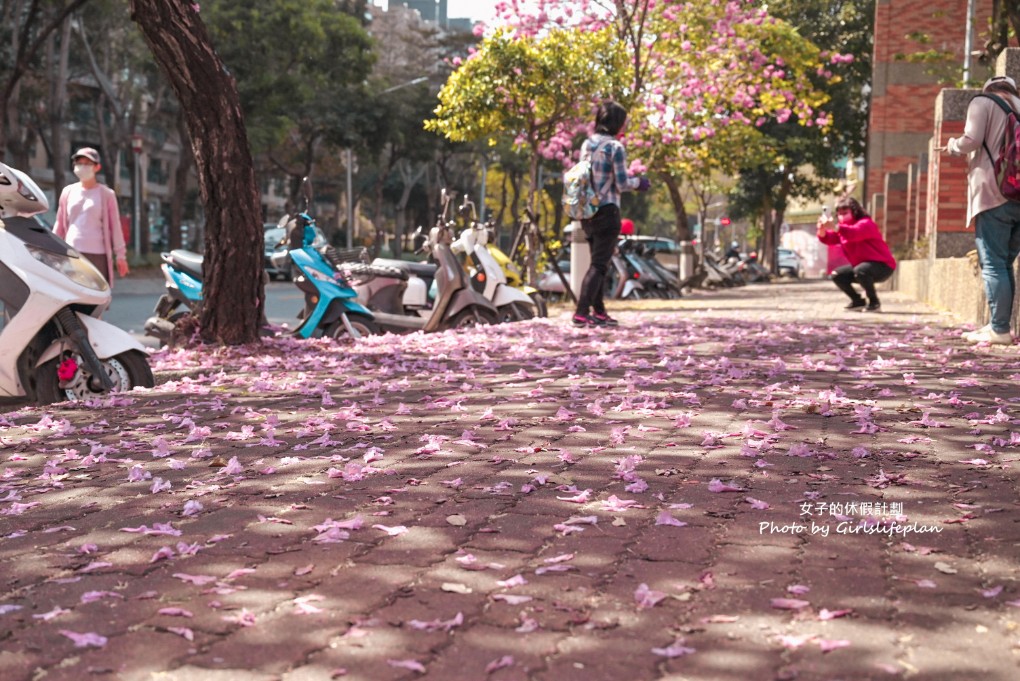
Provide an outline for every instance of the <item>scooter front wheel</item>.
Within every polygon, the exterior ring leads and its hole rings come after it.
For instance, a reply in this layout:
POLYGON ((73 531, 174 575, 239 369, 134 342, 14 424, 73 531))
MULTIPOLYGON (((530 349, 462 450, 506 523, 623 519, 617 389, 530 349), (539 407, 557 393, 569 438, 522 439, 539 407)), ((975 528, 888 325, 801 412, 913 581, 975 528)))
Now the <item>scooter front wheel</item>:
MULTIPOLYGON (((348 314, 347 317, 352 328, 361 336, 377 335, 382 333, 380 327, 372 320, 365 316, 356 314, 348 314)), ((338 340, 350 339, 351 337, 341 318, 329 325, 324 331, 325 336, 338 340)))
POLYGON ((485 325, 489 325, 498 323, 498 318, 496 314, 488 309, 477 307, 469 307, 462 310, 455 315, 445 324, 443 328, 448 329, 462 329, 485 325))
MULTIPOLYGON (((73 354, 68 357, 58 358, 45 363, 37 369, 36 380, 37 401, 46 404, 63 401, 79 401, 103 395, 105 392, 90 373, 79 355, 73 354), (73 362, 74 376, 62 382, 59 374, 61 370, 61 364, 69 361, 73 362)), ((152 372, 145 355, 139 351, 131 350, 100 361, 103 368, 112 381, 114 392, 128 391, 136 387, 153 387, 155 383, 152 372)))
POLYGON ((545 297, 540 291, 536 291, 529 294, 529 296, 535 304, 535 314, 537 317, 544 318, 548 317, 548 310, 545 297))
POLYGON ((499 321, 503 323, 527 320, 535 317, 534 306, 527 304, 523 304, 516 301, 498 308, 499 321))

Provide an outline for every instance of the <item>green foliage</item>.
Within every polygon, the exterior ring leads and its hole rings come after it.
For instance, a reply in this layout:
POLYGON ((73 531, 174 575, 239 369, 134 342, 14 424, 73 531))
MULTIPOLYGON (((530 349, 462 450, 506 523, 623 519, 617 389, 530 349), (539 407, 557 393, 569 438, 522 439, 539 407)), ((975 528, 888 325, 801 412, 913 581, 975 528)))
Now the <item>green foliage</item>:
POLYGON ((536 149, 539 143, 552 137, 558 125, 575 116, 595 98, 620 94, 628 71, 624 52, 609 30, 592 33, 560 29, 539 38, 514 37, 502 29, 484 40, 477 53, 452 74, 439 95, 440 104, 435 110, 435 117, 425 123, 427 129, 435 131, 454 141, 486 139, 494 146, 499 138, 511 138, 519 145, 536 149))
POLYGON ((368 76, 374 59, 371 40, 356 18, 336 10, 333 0, 276 0, 266 3, 243 0, 207 0, 202 7, 202 14, 219 54, 236 79, 250 139, 255 151, 265 150, 278 143, 296 127, 314 128, 326 113, 356 100, 360 85, 368 76))

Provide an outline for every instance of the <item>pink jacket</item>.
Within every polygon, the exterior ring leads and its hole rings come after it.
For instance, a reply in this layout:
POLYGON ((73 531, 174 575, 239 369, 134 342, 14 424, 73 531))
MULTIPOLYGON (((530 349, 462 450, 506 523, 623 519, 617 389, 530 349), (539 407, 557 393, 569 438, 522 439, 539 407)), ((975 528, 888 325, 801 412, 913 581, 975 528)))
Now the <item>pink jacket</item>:
MULTIPOLYGON (((105 226, 103 235, 108 264, 107 279, 112 288, 115 268, 113 254, 122 259, 126 259, 126 247, 120 221, 119 211, 115 192, 104 184, 98 184, 103 189, 105 226)), ((62 191, 59 199, 54 232, 61 240, 65 238, 69 228, 67 209, 68 196, 69 188, 75 185, 67 185, 62 191)))
POLYGON ((842 246, 844 252, 851 265, 855 266, 863 262, 881 262, 895 269, 896 262, 874 221, 870 217, 866 216, 854 223, 840 224, 838 230, 826 230, 818 239, 823 243, 842 246))

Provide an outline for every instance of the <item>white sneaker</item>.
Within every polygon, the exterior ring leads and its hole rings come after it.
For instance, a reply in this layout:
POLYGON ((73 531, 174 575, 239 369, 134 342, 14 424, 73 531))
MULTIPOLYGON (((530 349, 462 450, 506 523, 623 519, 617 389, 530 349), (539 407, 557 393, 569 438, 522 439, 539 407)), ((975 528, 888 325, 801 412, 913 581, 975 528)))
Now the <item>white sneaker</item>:
POLYGON ((967 341, 973 343, 988 343, 994 345, 1010 345, 1014 342, 1011 334, 1007 332, 1005 333, 999 333, 994 331, 989 327, 985 327, 980 329, 962 334, 962 338, 967 341))

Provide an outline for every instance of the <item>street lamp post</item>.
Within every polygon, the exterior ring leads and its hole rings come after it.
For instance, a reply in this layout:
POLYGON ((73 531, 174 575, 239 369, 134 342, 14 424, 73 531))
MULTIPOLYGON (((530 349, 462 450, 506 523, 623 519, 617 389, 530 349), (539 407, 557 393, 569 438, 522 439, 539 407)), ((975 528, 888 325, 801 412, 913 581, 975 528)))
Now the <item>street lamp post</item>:
MULTIPOLYGON (((348 146, 344 151, 344 163, 346 167, 346 187, 347 209, 347 218, 346 245, 348 249, 353 248, 354 214, 353 191, 353 153, 352 148, 348 146)), ((379 94, 386 94, 400 89, 418 84, 427 81, 428 77, 423 76, 401 84, 382 90, 379 94)))
POLYGON ((140 134, 133 134, 131 140, 131 147, 134 157, 133 187, 132 191, 133 197, 133 227, 134 249, 136 258, 140 258, 141 254, 141 158, 143 139, 140 134))

